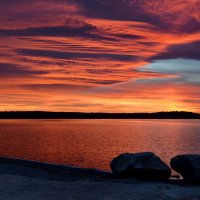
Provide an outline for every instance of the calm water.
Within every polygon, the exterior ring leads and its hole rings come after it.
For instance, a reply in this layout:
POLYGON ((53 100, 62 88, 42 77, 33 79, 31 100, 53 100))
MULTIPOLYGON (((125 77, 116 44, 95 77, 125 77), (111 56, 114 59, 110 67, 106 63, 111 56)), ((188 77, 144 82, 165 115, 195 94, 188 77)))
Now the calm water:
POLYGON ((109 163, 113 157, 123 152, 129 152, 152 151, 158 154, 162 159, 168 163, 171 157, 178 154, 187 153, 200 153, 200 120, 115 120, 0 120, 0 156, 5 156, 42 161, 56 163, 68 164, 83 167, 89 167, 107 170, 109 169, 109 163))

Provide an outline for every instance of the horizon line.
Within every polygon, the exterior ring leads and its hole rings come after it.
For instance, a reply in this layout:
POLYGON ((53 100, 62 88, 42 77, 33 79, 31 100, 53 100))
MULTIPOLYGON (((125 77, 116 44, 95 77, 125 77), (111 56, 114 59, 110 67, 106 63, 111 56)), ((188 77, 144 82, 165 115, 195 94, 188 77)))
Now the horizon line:
POLYGON ((53 111, 37 110, 18 110, 14 111, 16 110, 10 111, 12 110, 6 111, 7 110, 3 111, 0 111, 0 113, 6 113, 11 112, 9 113, 16 112, 33 112, 54 113, 75 113, 96 114, 100 113, 101 114, 146 114, 163 113, 189 113, 200 114, 199 112, 188 111, 184 110, 180 111, 180 110, 167 111, 163 111, 147 112, 97 112, 99 111, 95 112, 90 112, 74 111, 53 111))

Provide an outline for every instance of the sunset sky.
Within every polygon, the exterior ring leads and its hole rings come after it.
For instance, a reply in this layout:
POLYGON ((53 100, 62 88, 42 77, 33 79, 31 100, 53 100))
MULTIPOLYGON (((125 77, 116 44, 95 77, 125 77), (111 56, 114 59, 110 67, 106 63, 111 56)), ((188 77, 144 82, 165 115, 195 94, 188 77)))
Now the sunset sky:
POLYGON ((200 0, 41 0, 0 0, 0 110, 35 110, 58 111, 105 112, 148 112, 180 110, 200 112, 200 0))

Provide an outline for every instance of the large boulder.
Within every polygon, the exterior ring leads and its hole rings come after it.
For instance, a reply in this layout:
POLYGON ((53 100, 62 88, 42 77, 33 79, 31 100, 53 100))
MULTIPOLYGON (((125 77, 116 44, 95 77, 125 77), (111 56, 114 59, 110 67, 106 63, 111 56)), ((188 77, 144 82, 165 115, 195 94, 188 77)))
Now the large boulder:
POLYGON ((172 169, 179 173, 181 173, 180 174, 186 182, 190 183, 194 183, 200 184, 200 155, 189 154, 185 154, 183 155, 179 155, 171 159, 170 164, 172 169))
POLYGON ((112 171, 114 175, 121 177, 134 177, 139 179, 154 180, 168 180, 171 174, 171 169, 157 156, 154 153, 150 152, 143 152, 141 153, 125 153, 118 156, 112 160, 110 166, 112 171))

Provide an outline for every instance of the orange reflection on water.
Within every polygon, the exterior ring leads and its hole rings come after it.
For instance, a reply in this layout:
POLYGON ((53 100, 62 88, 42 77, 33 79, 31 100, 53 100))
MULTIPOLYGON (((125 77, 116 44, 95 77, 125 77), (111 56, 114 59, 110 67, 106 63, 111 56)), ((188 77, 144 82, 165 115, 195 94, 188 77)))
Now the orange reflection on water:
POLYGON ((165 162, 169 163, 170 158, 178 154, 187 153, 200 153, 199 143, 200 141, 199 133, 200 129, 199 120, 115 120, 0 120, 0 156, 4 156, 42 161, 54 163, 68 164, 83 167, 89 167, 107 170, 109 170, 109 164, 112 158, 121 153, 126 152, 135 152, 152 151, 159 155, 165 162))

